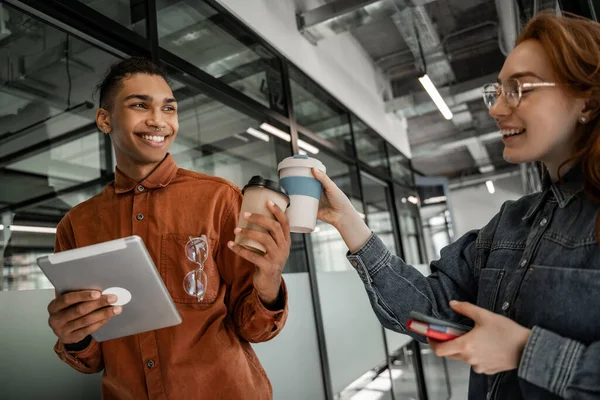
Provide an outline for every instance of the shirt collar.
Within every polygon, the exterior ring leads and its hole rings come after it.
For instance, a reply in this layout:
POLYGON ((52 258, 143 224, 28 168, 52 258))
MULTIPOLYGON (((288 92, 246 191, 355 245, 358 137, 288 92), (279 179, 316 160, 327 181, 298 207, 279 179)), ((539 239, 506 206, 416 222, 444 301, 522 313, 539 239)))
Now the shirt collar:
POLYGON ((528 219, 535 215, 549 193, 552 193, 557 201, 560 208, 565 208, 584 188, 584 182, 583 171, 581 163, 578 163, 569 170, 562 178, 559 182, 553 182, 548 172, 547 171, 542 182, 542 193, 531 207, 526 215, 523 219, 528 219))
POLYGON ((115 192, 119 194, 128 192, 134 189, 137 185, 141 185, 148 189, 152 189, 166 187, 176 175, 178 168, 173 158, 170 154, 166 156, 161 163, 152 171, 153 172, 140 182, 137 182, 125 175, 117 166, 115 176, 115 192))

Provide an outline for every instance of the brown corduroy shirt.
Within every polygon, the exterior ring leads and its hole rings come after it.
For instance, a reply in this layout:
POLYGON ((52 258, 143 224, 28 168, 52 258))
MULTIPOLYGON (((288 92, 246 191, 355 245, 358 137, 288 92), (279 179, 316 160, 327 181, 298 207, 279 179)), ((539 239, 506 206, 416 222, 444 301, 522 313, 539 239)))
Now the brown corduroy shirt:
POLYGON ((133 235, 142 237, 183 319, 181 325, 99 343, 94 341, 83 351, 67 351, 59 340, 54 349, 61 359, 80 372, 95 373, 103 370, 102 389, 104 399, 272 399, 272 387, 249 342, 269 341, 280 332, 287 318, 287 292, 282 282, 283 305, 280 311, 272 311, 265 308, 253 287, 254 265, 238 256, 227 247, 227 242, 233 239, 242 199, 240 190, 225 180, 178 168, 169 154, 164 161, 142 182, 134 182, 117 169, 115 181, 107 186, 102 193, 75 207, 63 219, 57 228, 56 252, 133 235), (187 259, 184 249, 189 237, 204 234, 209 238, 209 258, 205 266, 209 284, 205 299, 200 303, 184 291, 183 282, 185 275, 197 266, 187 259))

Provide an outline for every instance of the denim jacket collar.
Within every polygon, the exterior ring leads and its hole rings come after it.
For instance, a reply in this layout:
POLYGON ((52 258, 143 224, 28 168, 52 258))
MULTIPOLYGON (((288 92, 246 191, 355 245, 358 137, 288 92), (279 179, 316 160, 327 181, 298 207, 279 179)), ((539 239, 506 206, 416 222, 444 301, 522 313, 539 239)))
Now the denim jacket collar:
POLYGON ((544 202, 549 193, 552 193, 560 208, 565 208, 584 188, 583 172, 581 164, 579 162, 567 172, 559 182, 554 182, 552 181, 548 172, 547 171, 542 182, 542 192, 540 193, 538 198, 530 208, 523 219, 526 220, 535 215, 544 202))

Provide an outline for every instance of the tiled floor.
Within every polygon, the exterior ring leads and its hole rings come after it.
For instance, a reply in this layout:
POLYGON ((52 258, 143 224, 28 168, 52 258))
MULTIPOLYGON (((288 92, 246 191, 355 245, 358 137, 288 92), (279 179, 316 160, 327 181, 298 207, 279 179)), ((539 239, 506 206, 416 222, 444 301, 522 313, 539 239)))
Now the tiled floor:
MULTIPOLYGON (((443 361, 427 349, 426 345, 423 349, 422 359, 429 400, 449 400, 448 384, 446 378, 443 361)), ((446 364, 450 381, 451 394, 452 394, 451 400, 467 400, 469 373, 470 367, 466 364, 451 360, 446 360, 446 364)), ((404 366, 402 375, 394 380, 395 396, 397 400, 411 400, 416 399, 416 390, 414 374, 413 370, 404 366)))
MULTIPOLYGON (((469 365, 451 360, 445 360, 445 365, 443 359, 435 356, 426 345, 422 345, 422 360, 429 400, 466 400, 468 391, 469 365), (446 377, 446 368, 448 372, 449 382, 446 377)), ((378 374, 376 371, 371 371, 356 381, 337 397, 338 400, 392 400, 391 391, 390 373, 386 370, 378 374)), ((408 348, 396 356, 392 367, 391 374, 393 381, 394 396, 396 400, 418 400, 417 382, 413 365, 413 354, 408 348)))

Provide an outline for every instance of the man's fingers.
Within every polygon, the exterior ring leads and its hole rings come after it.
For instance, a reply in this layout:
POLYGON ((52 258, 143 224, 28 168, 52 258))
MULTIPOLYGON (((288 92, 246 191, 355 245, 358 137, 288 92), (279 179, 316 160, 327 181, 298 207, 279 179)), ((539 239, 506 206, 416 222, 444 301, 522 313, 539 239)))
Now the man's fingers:
POLYGON ((113 295, 106 295, 97 300, 88 301, 76 304, 62 311, 60 317, 66 323, 76 320, 89 314, 97 310, 111 305, 117 300, 117 296, 113 295))
POLYGON ((89 335, 93 334, 95 332, 108 322, 111 319, 109 318, 97 322, 91 325, 89 325, 72 333, 70 338, 69 343, 76 343, 81 341, 89 335))
POLYGON ((96 290, 85 290, 83 291, 79 291, 67 293, 63 295, 59 295, 57 298, 50 302, 48 307, 48 311, 50 314, 54 314, 75 304, 82 302, 95 300, 101 298, 101 293, 96 290))
POLYGON ((228 242, 228 247, 236 254, 250 262, 259 267, 263 267, 266 266, 264 256, 255 252, 249 250, 237 244, 232 241, 228 242))
POLYGON ((108 306, 94 311, 83 316, 77 319, 70 321, 65 328, 69 331, 74 332, 96 324, 100 322, 105 320, 107 321, 113 317, 120 314, 122 311, 122 307, 118 306, 108 306))
MULTIPOLYGON (((271 203, 267 203, 268 208, 273 214, 276 218, 280 225, 284 238, 288 244, 291 242, 290 231, 289 220, 287 216, 284 211, 280 207, 276 205, 271 203)), ((278 244, 282 244, 279 241, 278 244)))
POLYGON ((274 239, 276 243, 281 245, 285 245, 285 239, 282 228, 281 224, 277 221, 263 215, 249 213, 245 213, 244 218, 250 223, 254 224, 263 228, 269 232, 270 236, 274 239))
POLYGON ((278 246, 274 238, 270 234, 262 232, 252 229, 245 229, 237 228, 234 232, 237 236, 241 236, 259 243, 266 249, 266 254, 272 253, 278 246))

